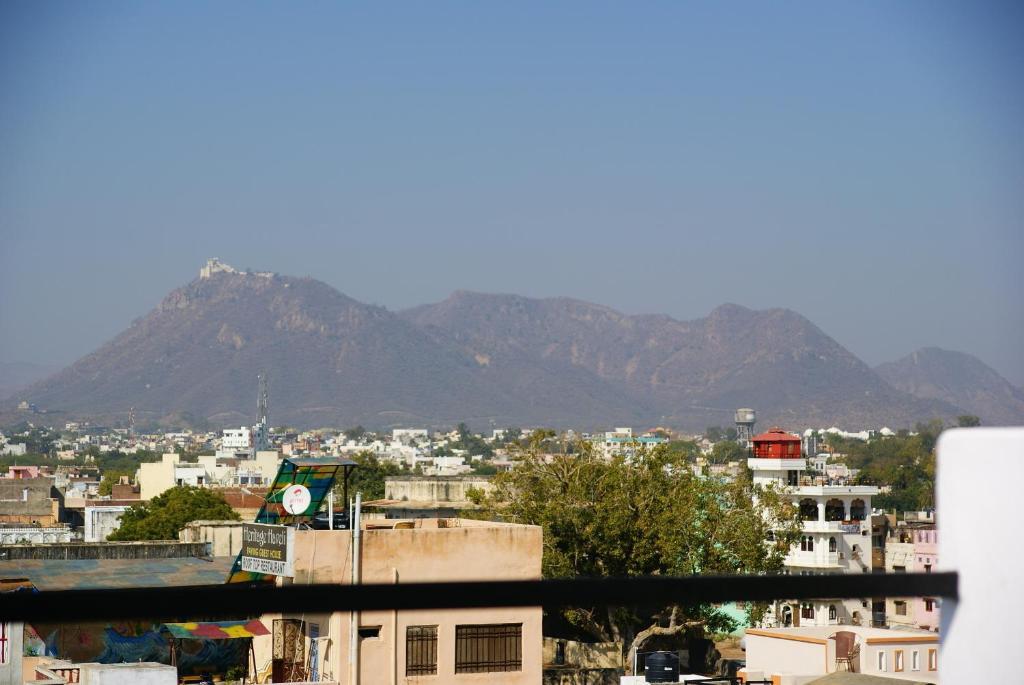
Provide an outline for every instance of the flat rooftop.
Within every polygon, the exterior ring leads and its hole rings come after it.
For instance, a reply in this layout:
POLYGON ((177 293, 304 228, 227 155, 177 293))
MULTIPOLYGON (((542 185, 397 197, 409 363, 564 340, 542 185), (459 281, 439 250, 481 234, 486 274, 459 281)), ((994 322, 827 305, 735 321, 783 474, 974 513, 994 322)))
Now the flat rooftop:
POLYGON ((793 627, 785 628, 761 629, 748 628, 745 634, 784 639, 810 639, 814 641, 824 641, 839 631, 847 631, 855 633, 864 642, 882 644, 888 641, 897 640, 901 641, 912 640, 919 640, 923 642, 939 642, 938 634, 930 631, 903 629, 886 629, 862 626, 844 625, 793 627))
POLYGON ((210 559, 193 558, 152 559, 88 559, 72 560, 36 559, 0 560, 0 578, 26 578, 39 590, 106 589, 204 585, 224 584, 235 558, 231 557, 217 557, 210 559))

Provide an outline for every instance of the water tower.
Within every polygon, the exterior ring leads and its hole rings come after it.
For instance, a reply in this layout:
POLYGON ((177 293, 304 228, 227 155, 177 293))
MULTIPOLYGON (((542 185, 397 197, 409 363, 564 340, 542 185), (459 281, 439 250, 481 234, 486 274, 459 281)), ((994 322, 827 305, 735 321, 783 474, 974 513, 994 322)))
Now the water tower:
POLYGON ((737 434, 737 441, 744 447, 748 449, 751 447, 751 440, 755 434, 754 430, 754 426, 756 422, 756 413, 754 409, 748 408, 736 409, 734 420, 737 434))

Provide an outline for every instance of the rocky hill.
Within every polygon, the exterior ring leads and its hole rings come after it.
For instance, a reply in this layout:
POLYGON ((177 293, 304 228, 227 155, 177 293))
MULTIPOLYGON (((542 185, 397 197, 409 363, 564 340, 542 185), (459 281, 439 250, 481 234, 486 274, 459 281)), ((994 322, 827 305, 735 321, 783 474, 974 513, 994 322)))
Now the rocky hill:
POLYGON ((686 322, 659 315, 629 316, 602 306, 566 299, 540 299, 458 292, 443 302, 399 313, 357 302, 319 281, 207 267, 194 282, 169 294, 155 309, 108 343, 66 369, 22 391, 9 401, 26 400, 53 414, 81 417, 124 417, 133 406, 139 421, 192 422, 226 426, 254 419, 257 374, 264 370, 270 379, 272 422, 297 426, 346 426, 451 425, 464 419, 474 426, 547 425, 593 428, 612 425, 666 425, 693 430, 729 422, 736 406, 757 407, 761 422, 791 426, 840 424, 849 427, 901 426, 938 416, 949 418, 964 411, 942 398, 917 398, 888 385, 871 369, 802 316, 784 309, 757 311, 726 304, 702 319, 686 322))
POLYGON ((972 355, 927 346, 897 361, 879 365, 878 374, 895 388, 923 399, 937 399, 961 407, 967 413, 981 417, 983 425, 1024 425, 1024 390, 1014 386, 994 370, 972 355))
POLYGON ((430 333, 437 341, 454 345, 485 367, 499 383, 519 373, 521 368, 543 365, 549 376, 581 375, 623 390, 652 411, 650 421, 693 428, 730 423, 736 406, 757 407, 762 421, 792 426, 841 424, 851 426, 911 425, 922 417, 947 416, 956 408, 934 400, 921 401, 888 387, 871 369, 802 316, 785 309, 755 311, 729 304, 718 307, 706 318, 686 322, 659 315, 628 316, 605 307, 563 298, 537 300, 515 296, 458 292, 442 303, 409 309, 402 315, 430 333))

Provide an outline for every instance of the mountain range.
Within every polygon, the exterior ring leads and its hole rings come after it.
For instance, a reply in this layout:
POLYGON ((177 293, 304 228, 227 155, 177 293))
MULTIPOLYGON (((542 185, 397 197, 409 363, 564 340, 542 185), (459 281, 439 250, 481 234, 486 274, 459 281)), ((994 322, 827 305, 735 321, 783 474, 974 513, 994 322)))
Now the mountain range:
POLYGON ((539 425, 591 428, 614 425, 663 426, 692 430, 731 423, 735 407, 757 408, 760 423, 788 426, 901 427, 923 420, 975 413, 986 423, 1024 424, 1023 394, 973 356, 927 349, 873 370, 801 315, 786 309, 753 310, 727 303, 700 320, 681 321, 662 315, 627 315, 603 306, 565 298, 541 299, 457 291, 444 301, 397 312, 355 301, 320 281, 263 273, 243 273, 217 263, 189 284, 170 293, 155 309, 103 346, 64 369, 16 393, 3 408, 8 419, 20 399, 50 413, 122 424, 132 406, 140 423, 234 425, 253 421, 259 372, 266 372, 271 386, 271 423, 300 427, 364 425, 370 428, 417 425, 443 426, 465 421, 475 428, 539 425))

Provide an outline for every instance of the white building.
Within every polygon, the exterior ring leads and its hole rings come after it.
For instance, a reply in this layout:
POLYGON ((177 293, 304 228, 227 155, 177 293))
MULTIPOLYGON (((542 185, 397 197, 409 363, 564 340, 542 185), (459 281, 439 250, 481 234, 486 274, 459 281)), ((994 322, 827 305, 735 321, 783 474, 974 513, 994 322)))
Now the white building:
POLYGON ((87 505, 84 509, 84 542, 105 542, 108 536, 117 530, 120 526, 120 519, 124 512, 128 509, 128 505, 87 505))
POLYGON ((770 680, 781 685, 802 685, 830 673, 847 670, 866 675, 922 683, 939 683, 939 638, 934 633, 861 627, 844 627, 839 630, 853 634, 854 648, 848 665, 837 653, 838 642, 835 635, 840 632, 831 626, 765 629, 749 629, 745 634, 746 664, 742 672, 746 680, 770 680))
MULTIPOLYGON (((875 486, 813 484, 812 479, 806 476, 807 461, 801 454, 801 438, 773 429, 754 438, 754 456, 747 461, 755 484, 778 486, 788 493, 803 518, 803 534, 785 560, 786 573, 807 575, 820 574, 868 573, 872 572, 871 537, 871 497, 879 493, 875 486)), ((848 600, 823 599, 796 603, 779 602, 766 619, 767 626, 789 626, 870 625, 871 604, 869 598, 848 600)))
POLYGON ((252 447, 252 440, 250 428, 245 427, 241 427, 237 429, 224 429, 221 441, 221 451, 236 454, 242 453, 249 454, 252 447))
POLYGON ((415 443, 428 441, 429 437, 427 429, 393 429, 392 434, 392 442, 399 443, 406 445, 411 445, 415 443))

